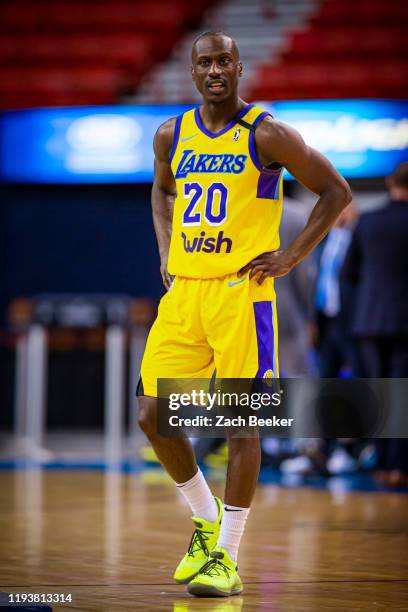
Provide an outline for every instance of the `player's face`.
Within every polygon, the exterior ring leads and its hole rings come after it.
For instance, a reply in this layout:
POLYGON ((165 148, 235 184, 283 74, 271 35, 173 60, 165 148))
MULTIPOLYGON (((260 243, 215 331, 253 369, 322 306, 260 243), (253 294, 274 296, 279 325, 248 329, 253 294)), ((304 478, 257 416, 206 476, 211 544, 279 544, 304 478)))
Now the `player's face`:
POLYGON ((201 39, 197 42, 193 50, 192 61, 192 77, 198 90, 206 100, 214 102, 227 99, 236 93, 238 86, 238 80, 242 73, 242 65, 239 59, 236 47, 231 39, 226 36, 208 36, 201 39))

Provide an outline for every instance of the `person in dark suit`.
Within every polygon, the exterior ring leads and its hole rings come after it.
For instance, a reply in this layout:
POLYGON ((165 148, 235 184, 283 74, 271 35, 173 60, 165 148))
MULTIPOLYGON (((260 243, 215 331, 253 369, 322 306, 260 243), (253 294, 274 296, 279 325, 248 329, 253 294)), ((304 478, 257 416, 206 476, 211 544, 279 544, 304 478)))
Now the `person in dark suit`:
POLYGON ((358 213, 355 204, 351 203, 341 214, 321 246, 318 262, 319 268, 316 285, 315 306, 316 328, 316 339, 319 374, 321 378, 333 378, 341 375, 345 366, 354 366, 353 347, 351 340, 347 332, 349 325, 350 300, 345 291, 344 283, 341 278, 341 269, 353 234, 353 230, 358 218, 358 213))
MULTIPOLYGON (((390 378, 408 377, 408 241, 407 237, 408 221, 408 161, 398 166, 393 175, 386 180, 389 193, 389 201, 386 206, 361 216, 354 233, 344 264, 342 273, 346 279, 356 284, 355 310, 352 331, 359 344, 363 376, 377 378, 381 377, 390 378)), ((383 480, 388 484, 399 485, 408 483, 408 440, 378 440, 378 448, 380 459, 380 466, 383 470, 383 480)))
MULTIPOLYGON (((311 376, 316 373, 308 353, 310 352, 309 331, 310 324, 313 317, 313 292, 316 276, 316 267, 314 258, 310 254, 295 268, 286 277, 275 278, 275 287, 280 315, 279 316, 279 343, 281 375, 285 377, 311 376)), ((302 211, 302 203, 285 196, 280 228, 281 249, 285 249, 294 239, 297 234, 306 224, 306 216, 302 211)))

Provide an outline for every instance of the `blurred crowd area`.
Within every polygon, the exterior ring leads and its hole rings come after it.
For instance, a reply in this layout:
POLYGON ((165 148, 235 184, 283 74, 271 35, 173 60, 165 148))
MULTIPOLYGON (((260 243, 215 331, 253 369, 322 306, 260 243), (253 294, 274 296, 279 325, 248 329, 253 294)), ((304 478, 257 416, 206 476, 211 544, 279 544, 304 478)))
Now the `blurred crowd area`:
MULTIPOLYGON (((0 5, 0 106, 1 110, 60 106, 198 102, 188 71, 192 41, 204 30, 223 29, 237 39, 244 65, 241 94, 247 101, 355 98, 403 99, 408 89, 406 65, 408 5, 398 0, 200 0, 192 3, 187 0, 72 0, 4 0, 0 5)), ((149 205, 150 185, 68 185, 2 184, 0 190, 4 204, 0 209, 0 262, 2 278, 0 297, 0 429, 9 435, 16 426, 15 409, 20 390, 16 367, 20 340, 32 322, 48 323, 47 429, 103 428, 105 334, 108 323, 121 322, 143 339, 153 319, 162 290, 156 246, 149 205), (119 306, 112 305, 111 296, 122 296, 119 306)), ((408 257, 406 231, 408 216, 408 169, 405 163, 386 179, 380 167, 376 178, 352 181, 354 200, 319 247, 286 277, 277 280, 281 375, 285 377, 406 377, 408 368, 408 257)), ((369 471, 387 486, 407 486, 408 456, 406 440, 269 440, 263 440, 263 462, 286 473, 331 475, 369 471)), ((311 207, 310 196, 287 180, 281 231, 283 249, 304 226, 311 207)), ((225 443, 201 440, 196 447, 198 457, 212 467, 226 462, 225 443)), ((130 390, 126 408, 133 409, 131 374, 125 380, 130 390)), ((154 460, 150 450, 141 449, 146 461, 154 460)))
MULTIPOLYGON (((371 211, 361 214, 357 195, 313 254, 304 260, 290 276, 276 280, 280 320, 280 353, 283 375, 293 376, 316 375, 321 377, 404 378, 408 377, 408 247, 406 239, 406 229, 408 221, 408 162, 400 165, 386 181, 388 193, 383 202, 371 211)), ((403 439, 364 442, 353 440, 300 442, 294 445, 300 454, 283 459, 279 467, 284 471, 306 473, 311 471, 334 474, 354 472, 362 469, 375 470, 376 476, 381 482, 394 486, 408 485, 408 441, 403 439)), ((298 212, 288 205, 282 219, 281 236, 283 248, 297 231, 302 222, 298 212)), ((264 446, 265 455, 278 456, 282 449, 280 444, 274 445, 268 441, 264 446)))

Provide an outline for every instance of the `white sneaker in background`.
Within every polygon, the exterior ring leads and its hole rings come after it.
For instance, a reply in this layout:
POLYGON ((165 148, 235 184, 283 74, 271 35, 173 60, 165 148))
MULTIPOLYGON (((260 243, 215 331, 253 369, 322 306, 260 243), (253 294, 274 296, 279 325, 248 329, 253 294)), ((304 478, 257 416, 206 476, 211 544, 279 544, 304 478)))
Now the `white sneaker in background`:
POLYGON ((356 460, 343 448, 339 447, 334 450, 327 460, 326 467, 330 474, 342 474, 354 472, 357 470, 358 465, 356 460))
POLYGON ((307 474, 313 472, 313 462, 308 456, 302 455, 297 457, 284 460, 280 465, 280 469, 282 473, 287 474, 307 474))

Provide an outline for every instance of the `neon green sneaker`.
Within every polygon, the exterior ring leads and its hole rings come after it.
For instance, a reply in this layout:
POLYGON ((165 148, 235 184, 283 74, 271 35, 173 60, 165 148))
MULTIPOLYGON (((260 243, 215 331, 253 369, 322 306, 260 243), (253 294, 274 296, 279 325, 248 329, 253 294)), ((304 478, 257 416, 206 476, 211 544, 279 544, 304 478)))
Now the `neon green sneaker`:
POLYGON ((214 497, 218 507, 218 516, 215 522, 212 523, 199 517, 191 517, 196 527, 193 533, 187 552, 177 567, 173 576, 175 581, 180 584, 186 584, 198 573, 201 568, 207 561, 210 553, 217 543, 223 511, 223 506, 219 498, 214 497))
POLYGON ((227 551, 223 548, 217 546, 210 554, 210 558, 193 580, 189 583, 187 588, 189 593, 198 596, 217 597, 227 597, 233 595, 237 595, 243 591, 243 584, 238 574, 238 567, 234 561, 232 561, 227 551))

